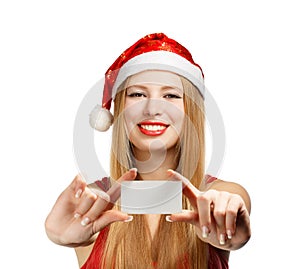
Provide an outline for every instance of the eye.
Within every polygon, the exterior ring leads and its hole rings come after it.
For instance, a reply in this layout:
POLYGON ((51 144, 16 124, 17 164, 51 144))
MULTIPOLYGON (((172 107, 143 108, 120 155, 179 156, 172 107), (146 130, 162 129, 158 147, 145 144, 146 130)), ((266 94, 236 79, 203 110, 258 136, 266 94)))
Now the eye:
POLYGON ((147 96, 143 93, 138 92, 135 92, 127 94, 128 98, 129 97, 135 98, 134 97, 138 98, 142 97, 146 97, 147 96))
POLYGON ((171 99, 181 99, 182 97, 181 96, 177 94, 173 94, 169 93, 170 94, 166 94, 165 93, 164 98, 171 99))

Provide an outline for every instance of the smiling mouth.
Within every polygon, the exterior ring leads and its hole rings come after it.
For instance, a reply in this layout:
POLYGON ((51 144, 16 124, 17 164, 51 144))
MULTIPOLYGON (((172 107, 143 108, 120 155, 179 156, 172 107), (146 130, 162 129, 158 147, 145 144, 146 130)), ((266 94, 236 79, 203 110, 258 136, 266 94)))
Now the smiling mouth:
POLYGON ((150 136, 156 136, 161 135, 166 131, 169 126, 169 125, 159 122, 143 122, 139 124, 138 123, 139 130, 144 134, 150 136))

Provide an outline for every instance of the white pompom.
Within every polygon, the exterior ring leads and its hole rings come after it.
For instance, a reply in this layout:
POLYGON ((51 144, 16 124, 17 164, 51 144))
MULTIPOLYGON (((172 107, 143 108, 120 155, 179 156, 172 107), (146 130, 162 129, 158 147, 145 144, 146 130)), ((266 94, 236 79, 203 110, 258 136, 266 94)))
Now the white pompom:
POLYGON ((89 120, 91 127, 99 131, 103 132, 108 130, 112 124, 113 120, 113 116, 110 111, 104 108, 99 105, 96 105, 94 109, 92 111, 89 116, 89 120))

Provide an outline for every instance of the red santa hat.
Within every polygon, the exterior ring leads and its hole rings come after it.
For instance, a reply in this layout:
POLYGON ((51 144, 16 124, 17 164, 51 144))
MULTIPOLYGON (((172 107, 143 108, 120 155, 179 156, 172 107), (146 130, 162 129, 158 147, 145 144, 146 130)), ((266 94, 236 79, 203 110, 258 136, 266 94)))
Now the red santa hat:
POLYGON ((122 53, 106 72, 103 93, 102 106, 98 105, 94 108, 90 115, 90 123, 92 127, 99 131, 107 131, 113 122, 113 115, 110 113, 111 103, 117 92, 118 88, 128 77, 146 70, 159 70, 172 72, 182 76, 189 80, 199 91, 203 98, 205 93, 204 80, 204 75, 200 66, 195 63, 189 51, 175 40, 168 38, 164 33, 153 33, 142 38, 122 53))

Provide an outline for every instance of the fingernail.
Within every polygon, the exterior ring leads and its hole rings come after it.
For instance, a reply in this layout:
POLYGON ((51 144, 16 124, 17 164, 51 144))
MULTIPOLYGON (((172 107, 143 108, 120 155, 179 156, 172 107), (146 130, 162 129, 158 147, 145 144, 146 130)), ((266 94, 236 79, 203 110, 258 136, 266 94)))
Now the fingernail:
POLYGON ((84 226, 85 226, 90 223, 90 219, 87 217, 86 217, 81 221, 81 225, 84 226))
POLYGON ((166 218, 166 221, 170 222, 174 222, 171 220, 171 216, 167 215, 169 216, 166 216, 165 220, 166 218))
POLYGON ((220 245, 224 245, 225 243, 225 234, 220 234, 220 238, 219 241, 220 245))
POLYGON ((232 234, 231 230, 227 230, 227 237, 228 239, 232 239, 232 234))
POLYGON ((80 217, 81 215, 79 213, 75 213, 74 215, 74 219, 75 217, 76 219, 80 217))
POLYGON ((82 189, 80 189, 76 192, 75 197, 76 198, 80 198, 80 197, 82 193, 82 189))
POLYGON ((129 217, 125 220, 124 221, 125 223, 130 222, 133 220, 133 216, 127 216, 129 217))
POLYGON ((203 238, 207 238, 209 233, 208 227, 206 226, 202 226, 202 236, 203 238))
POLYGON ((132 171, 137 172, 138 171, 137 168, 132 168, 128 171, 132 171))

